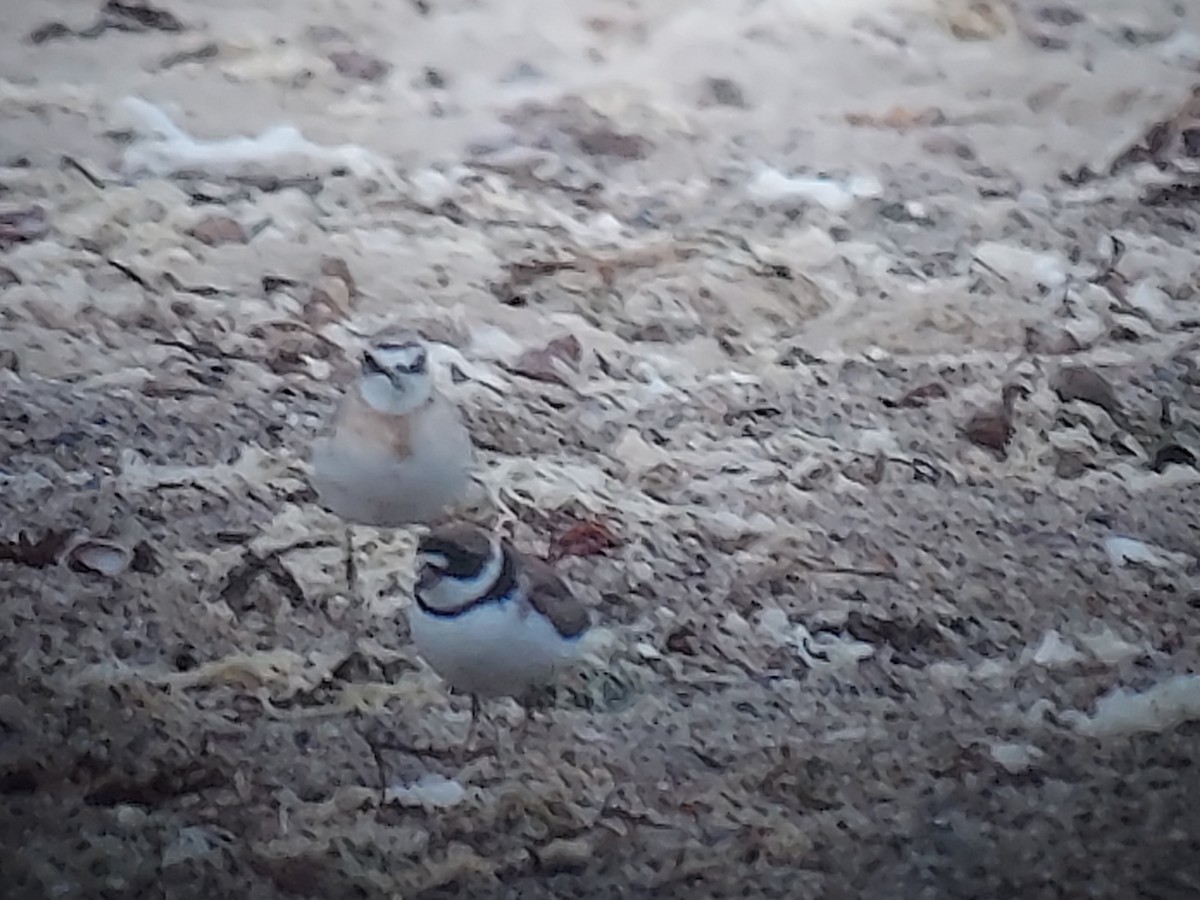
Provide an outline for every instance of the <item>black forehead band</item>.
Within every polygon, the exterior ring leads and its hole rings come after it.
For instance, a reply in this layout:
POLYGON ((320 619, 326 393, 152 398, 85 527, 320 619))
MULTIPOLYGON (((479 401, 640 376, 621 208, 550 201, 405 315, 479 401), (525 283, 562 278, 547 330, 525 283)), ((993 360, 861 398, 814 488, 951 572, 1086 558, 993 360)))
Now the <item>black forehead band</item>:
MULTIPOLYGON (((498 577, 488 591, 463 607, 455 610, 440 610, 426 603, 422 596, 419 583, 415 598, 419 607, 428 614, 441 618, 453 618, 480 606, 495 602, 504 602, 511 598, 518 589, 515 557, 510 548, 504 547, 502 553, 502 566, 498 577)), ((421 542, 421 549, 433 552, 443 552, 433 548, 436 546, 445 546, 446 542, 435 539, 426 539, 421 542)), ((472 577, 478 574, 478 569, 474 569, 464 575, 456 576, 452 570, 448 568, 444 571, 453 577, 472 577)), ((461 549, 456 547, 457 552, 461 553, 461 549)), ((449 562, 450 554, 446 554, 449 562)))
POLYGON ((376 349, 381 351, 416 350, 415 361, 409 366, 398 366, 395 368, 412 373, 419 373, 425 370, 427 359, 427 353, 425 348, 421 343, 413 341, 404 341, 400 342, 381 342, 375 345, 376 349))
POLYGON ((418 549, 420 553, 440 554, 446 561, 443 571, 451 577, 465 579, 477 576, 486 562, 486 558, 464 549, 460 544, 433 536, 427 536, 420 541, 418 549))

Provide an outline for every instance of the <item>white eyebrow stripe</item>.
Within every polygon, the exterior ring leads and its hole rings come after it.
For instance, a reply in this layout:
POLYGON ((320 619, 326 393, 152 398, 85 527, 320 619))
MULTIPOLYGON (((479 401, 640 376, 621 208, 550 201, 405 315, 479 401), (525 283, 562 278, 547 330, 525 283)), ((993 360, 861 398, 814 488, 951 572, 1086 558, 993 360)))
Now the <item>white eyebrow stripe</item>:
MULTIPOLYGON (((420 599, 430 607, 443 613, 453 614, 467 609, 489 593, 499 577, 504 564, 504 554, 497 552, 493 542, 493 551, 484 566, 474 575, 463 578, 442 574, 435 583, 422 590, 420 599)), ((429 554, 433 556, 444 557, 440 554, 429 554)))

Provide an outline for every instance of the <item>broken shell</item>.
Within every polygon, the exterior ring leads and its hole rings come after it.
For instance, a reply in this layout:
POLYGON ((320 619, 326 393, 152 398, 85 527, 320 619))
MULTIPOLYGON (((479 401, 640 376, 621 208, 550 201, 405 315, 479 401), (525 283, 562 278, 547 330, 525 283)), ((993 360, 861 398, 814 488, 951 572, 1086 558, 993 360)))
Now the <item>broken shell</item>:
POLYGON ((87 539, 76 544, 67 552, 66 559, 69 567, 75 571, 87 571, 111 577, 121 574, 129 565, 133 555, 126 549, 117 544, 101 540, 87 539))

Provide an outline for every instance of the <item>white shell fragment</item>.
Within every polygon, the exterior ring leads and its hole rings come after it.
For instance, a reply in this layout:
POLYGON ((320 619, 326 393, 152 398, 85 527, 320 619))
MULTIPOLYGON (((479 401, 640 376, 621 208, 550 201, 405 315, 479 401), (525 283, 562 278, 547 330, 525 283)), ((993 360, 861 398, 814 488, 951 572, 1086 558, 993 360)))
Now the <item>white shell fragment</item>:
POLYGON ((1076 711, 1069 712, 1063 716, 1082 734, 1097 737, 1109 737, 1143 733, 1162 733, 1185 722, 1200 720, 1200 676, 1185 674, 1169 678, 1142 692, 1119 688, 1097 701, 1095 714, 1089 715, 1076 711))
POLYGON ((1125 567, 1131 564, 1139 564, 1158 569, 1169 569, 1186 564, 1189 559, 1185 554, 1173 553, 1135 538, 1123 536, 1110 536, 1105 541, 1105 549, 1110 561, 1114 566, 1125 567))
POLYGON ((858 176, 843 180, 819 177, 787 176, 774 168, 765 168, 749 183, 748 192, 755 199, 766 202, 785 201, 814 203, 832 212, 842 212, 847 210, 859 199, 879 196, 882 192, 882 187, 877 179, 867 176, 858 176))
POLYGON ((85 539, 75 544, 66 554, 66 561, 72 569, 91 572, 109 577, 115 577, 127 569, 132 559, 132 553, 122 546, 108 541, 96 539, 85 539))
POLYGON ((385 793, 385 801, 402 805, 442 809, 455 806, 465 798, 466 791, 462 784, 455 780, 436 774, 425 774, 412 784, 389 785, 385 793))

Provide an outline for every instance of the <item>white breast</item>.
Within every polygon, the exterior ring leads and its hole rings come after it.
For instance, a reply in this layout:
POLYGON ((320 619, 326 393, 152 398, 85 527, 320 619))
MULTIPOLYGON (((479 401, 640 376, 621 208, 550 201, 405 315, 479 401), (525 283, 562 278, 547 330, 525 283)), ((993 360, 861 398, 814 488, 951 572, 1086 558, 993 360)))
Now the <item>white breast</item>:
POLYGON ((469 435, 457 411, 449 402, 441 398, 416 415, 420 416, 413 426, 411 456, 401 460, 341 433, 315 443, 312 452, 313 484, 323 504, 342 518, 362 524, 391 527, 432 521, 447 507, 462 497, 468 488, 473 451, 469 435))
POLYGON ((483 697, 520 696, 532 687, 549 682, 556 670, 575 656, 579 642, 563 638, 546 619, 523 603, 511 599, 503 603, 489 603, 454 617, 440 617, 427 613, 414 603, 409 612, 412 635, 417 650, 448 684, 457 690, 483 697))

